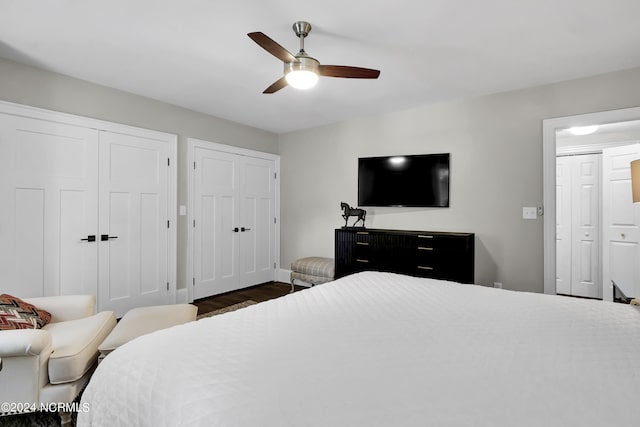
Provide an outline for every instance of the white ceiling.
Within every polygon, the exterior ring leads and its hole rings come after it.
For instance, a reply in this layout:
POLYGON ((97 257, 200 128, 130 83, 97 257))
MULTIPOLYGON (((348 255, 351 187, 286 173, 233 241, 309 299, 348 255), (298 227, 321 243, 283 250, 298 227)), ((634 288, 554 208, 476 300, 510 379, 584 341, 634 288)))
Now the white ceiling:
POLYGON ((363 1, 327 0, 0 0, 0 57, 127 91, 241 123, 279 133, 425 104, 527 87, 640 66, 640 0, 371 0, 363 1), (308 20, 314 27, 304 46, 309 54, 324 64, 360 66, 381 69, 379 80, 322 78, 314 90, 298 91, 289 87, 269 96, 260 93, 282 75, 282 63, 245 36, 249 32, 260 30, 295 54, 299 43, 290 26, 297 20, 308 20))

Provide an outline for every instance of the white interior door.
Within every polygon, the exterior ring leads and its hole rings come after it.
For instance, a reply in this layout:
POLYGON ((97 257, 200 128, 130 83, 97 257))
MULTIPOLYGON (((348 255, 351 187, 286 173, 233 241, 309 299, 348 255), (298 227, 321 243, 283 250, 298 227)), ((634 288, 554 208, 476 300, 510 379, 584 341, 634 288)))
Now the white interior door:
POLYGON ((89 241, 88 236, 96 236, 98 216, 97 205, 98 176, 97 171, 98 144, 97 130, 43 120, 0 114, 0 244, 0 291, 24 297, 86 293, 95 294, 97 287, 97 241, 89 241))
POLYGON ((276 171, 275 160, 222 151, 222 146, 207 148, 208 143, 201 146, 194 146, 193 157, 194 161, 193 184, 193 298, 197 299, 275 280, 276 217, 276 171))
POLYGON ((240 282, 242 287, 249 286, 274 280, 275 245, 275 162, 271 160, 248 157, 240 157, 240 164, 240 282))
POLYGON ((168 256, 169 218, 168 206, 169 188, 169 147, 167 142, 146 138, 110 132, 100 132, 99 138, 100 160, 100 179, 99 202, 100 210, 99 239, 99 283, 98 304, 100 310, 114 310, 119 317, 132 307, 165 304, 169 302, 168 256))
POLYGON ((593 298, 600 298, 601 294, 600 207, 601 154, 596 154, 556 157, 556 293, 593 298))
POLYGON ((600 208, 601 154, 596 154, 573 156, 572 179, 572 222, 572 239, 571 258, 572 262, 571 285, 571 295, 594 298, 601 298, 600 245, 600 208))
POLYGON ((194 179, 194 249, 193 253, 194 275, 193 285, 195 299, 225 292, 239 288, 238 272, 239 240, 238 209, 238 163, 235 155, 196 146, 194 156, 195 160, 194 179))
POLYGON ((573 164, 572 157, 566 156, 556 158, 556 269, 556 292, 560 294, 571 295, 571 273, 572 269, 571 254, 572 245, 571 241, 572 225, 571 227, 572 215, 571 205, 572 201, 571 192, 572 164, 573 164))
POLYGON ((627 145, 603 150, 603 250, 603 296, 605 300, 611 301, 613 297, 611 283, 612 279, 622 291, 629 297, 640 297, 640 206, 632 203, 630 171, 630 162, 640 157, 640 144, 627 145))

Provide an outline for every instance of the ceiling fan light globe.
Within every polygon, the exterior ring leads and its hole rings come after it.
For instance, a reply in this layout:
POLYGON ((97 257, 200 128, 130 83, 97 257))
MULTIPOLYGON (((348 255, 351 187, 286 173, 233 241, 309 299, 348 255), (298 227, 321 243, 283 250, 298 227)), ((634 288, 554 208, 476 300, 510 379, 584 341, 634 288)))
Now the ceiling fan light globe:
POLYGON ((305 54, 299 54, 296 58, 299 62, 290 62, 284 64, 284 74, 288 85, 298 89, 308 89, 313 87, 317 83, 319 76, 319 62, 305 54))
POLYGON ((318 76, 315 72, 306 70, 298 70, 287 73, 285 77, 288 84, 293 87, 297 89, 309 89, 315 86, 318 80, 318 76))

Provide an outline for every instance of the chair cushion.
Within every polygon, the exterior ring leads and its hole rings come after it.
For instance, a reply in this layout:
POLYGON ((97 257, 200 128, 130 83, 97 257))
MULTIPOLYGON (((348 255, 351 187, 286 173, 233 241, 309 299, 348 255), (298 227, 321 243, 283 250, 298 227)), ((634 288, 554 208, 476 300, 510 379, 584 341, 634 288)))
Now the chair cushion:
POLYGON ((0 330, 23 329, 36 329, 41 328, 51 321, 51 317, 50 313, 24 301, 19 298, 3 293, 0 297, 0 330))
POLYGON ((50 357, 48 367, 50 384, 60 384, 77 380, 81 378, 97 361, 98 347, 116 325, 115 314, 111 311, 105 311, 85 318, 49 324, 43 328, 51 334, 53 351, 50 357))

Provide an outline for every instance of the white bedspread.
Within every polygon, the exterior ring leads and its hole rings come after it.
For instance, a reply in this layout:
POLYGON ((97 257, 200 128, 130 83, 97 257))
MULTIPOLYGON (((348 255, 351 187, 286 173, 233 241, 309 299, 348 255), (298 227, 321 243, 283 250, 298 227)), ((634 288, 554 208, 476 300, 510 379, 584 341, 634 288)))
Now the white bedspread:
POLYGON ((81 400, 90 404, 90 411, 78 415, 79 426, 218 426, 231 427, 396 426, 639 426, 640 384, 640 309, 628 305, 518 292, 382 273, 362 273, 237 311, 142 336, 110 354, 97 369, 81 400))

